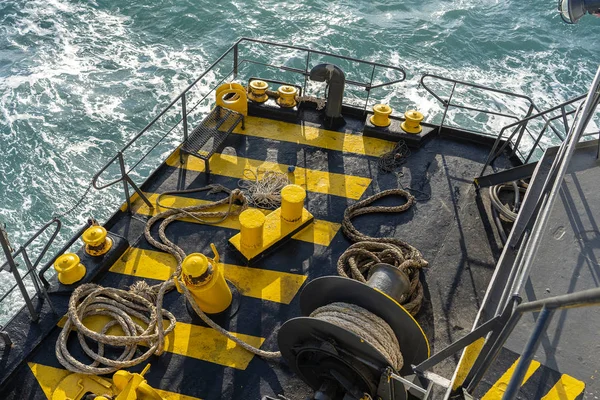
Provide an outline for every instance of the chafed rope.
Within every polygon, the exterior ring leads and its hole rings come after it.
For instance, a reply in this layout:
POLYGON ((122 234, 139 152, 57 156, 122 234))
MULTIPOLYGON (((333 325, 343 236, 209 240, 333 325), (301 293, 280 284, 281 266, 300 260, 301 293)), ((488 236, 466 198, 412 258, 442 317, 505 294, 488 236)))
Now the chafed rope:
POLYGON ((409 294, 401 301, 401 305, 414 316, 420 309, 423 299, 423 288, 419 277, 421 269, 427 267, 428 263, 417 249, 401 239, 390 237, 371 237, 363 234, 355 228, 351 220, 357 216, 375 213, 398 213, 406 211, 414 204, 415 200, 413 196, 405 190, 399 189, 390 189, 376 194, 349 207, 345 211, 342 223, 342 228, 344 235, 354 242, 340 257, 337 264, 338 275, 351 278, 365 283, 369 276, 370 270, 376 263, 385 263, 390 264, 404 271, 409 277, 411 285, 409 294), (406 198, 406 203, 396 206, 372 206, 371 204, 378 200, 389 196, 398 196, 406 198))
MULTIPOLYGON (((168 209, 152 217, 145 226, 144 235, 150 244, 173 255, 177 262, 177 267, 168 280, 152 287, 141 281, 133 285, 129 291, 113 288, 106 288, 93 284, 83 284, 74 291, 69 302, 67 319, 60 334, 55 347, 57 358, 64 367, 71 371, 86 374, 107 374, 139 364, 154 354, 159 356, 164 352, 165 336, 175 328, 176 320, 172 314, 163 308, 163 299, 165 294, 174 288, 177 280, 187 300, 203 322, 240 346, 250 352, 264 358, 279 358, 281 353, 262 350, 248 344, 214 322, 198 307, 189 291, 181 279, 181 265, 186 255, 184 251, 166 237, 165 230, 172 221, 186 217, 191 217, 205 224, 216 224, 225 220, 230 216, 239 215, 248 205, 245 197, 239 189, 230 190, 218 185, 210 185, 203 188, 184 191, 188 193, 211 189, 209 193, 226 192, 229 196, 216 202, 182 208, 162 206, 158 197, 157 205, 168 209), (77 328, 78 340, 84 352, 95 361, 90 364, 84 364, 73 357, 67 348, 68 337, 73 327, 77 328), (95 315, 108 316, 110 320, 99 333, 87 328, 82 322, 86 317, 95 315), (123 353, 115 360, 104 357, 104 345, 124 347, 123 353), (160 219, 164 219, 159 226, 160 241, 153 238, 150 232, 151 228, 160 219), (116 325, 120 326, 125 335, 109 335, 107 330, 116 325), (92 350, 86 342, 86 337, 98 342, 98 350, 92 350), (148 350, 134 358, 138 345, 148 346, 148 350), (209 211, 224 205, 228 205, 227 211, 209 211), (169 326, 164 329, 163 318, 169 319, 169 326), (145 326, 134 320, 139 319, 145 326)), ((164 192, 163 195, 183 192, 164 192)))

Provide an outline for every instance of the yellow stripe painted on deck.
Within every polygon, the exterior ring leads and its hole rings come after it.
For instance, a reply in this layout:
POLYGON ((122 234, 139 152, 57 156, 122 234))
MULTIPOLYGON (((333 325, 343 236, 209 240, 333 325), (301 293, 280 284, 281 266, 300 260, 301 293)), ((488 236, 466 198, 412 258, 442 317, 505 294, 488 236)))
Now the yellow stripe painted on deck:
MULTIPOLYGON (((229 264, 224 264, 226 278, 235 284, 242 295, 286 304, 290 303, 306 279, 306 276, 297 274, 245 267, 229 264)), ((157 251, 134 248, 129 248, 110 269, 111 272, 129 275, 141 278, 160 280, 165 280, 169 278, 176 267, 176 260, 169 254, 157 251)))
MULTIPOLYGON (((40 364, 28 362, 28 365, 46 396, 48 400, 52 400, 52 394, 62 380, 67 376, 71 374, 71 372, 61 368, 57 368, 40 364)), ((155 388, 161 397, 166 400, 201 400, 198 398, 155 388)), ((79 374, 83 377, 86 375, 79 374)))
POLYGON ((485 338, 482 337, 474 342, 467 346, 461 359, 459 365, 457 369, 456 377, 453 384, 453 390, 457 390, 463 383, 474 364, 485 342, 485 338))
MULTIPOLYGON (((509 382, 520 359, 519 357, 512 365, 496 382, 482 398, 481 400, 500 400, 504 394, 507 388, 509 382)), ((540 367, 540 363, 538 361, 532 360, 526 372, 525 376, 521 385, 525 384, 534 372, 540 367)))
POLYGON ((304 145, 312 146, 349 153, 379 157, 385 153, 393 149, 395 143, 388 141, 374 138, 352 133, 344 133, 320 129, 315 127, 290 123, 257 117, 247 117, 246 122, 246 129, 242 130, 240 126, 235 129, 234 133, 263 138, 289 142, 304 145))
MULTIPOLYGON (((328 246, 340 228, 341 224, 320 220, 315 220, 315 222, 296 234, 291 238, 324 246, 328 246)), ((208 204, 212 203, 211 201, 189 198, 178 196, 164 196, 160 199, 163 205, 174 207, 186 207, 195 205, 208 204)), ((152 210, 138 197, 132 205, 133 212, 145 215, 154 215, 156 212, 156 208, 152 210)), ((237 216, 231 216, 224 221, 214 226, 216 226, 239 230, 240 226, 239 221, 237 216)), ((145 193, 152 204, 156 204, 157 193, 145 193)), ((227 211, 229 205, 223 205, 210 211, 227 211)), ((181 220, 198 224, 198 221, 192 218, 187 217, 181 220)), ((267 214, 271 211, 259 209, 263 213, 267 214)), ((164 211, 163 209, 158 211, 164 211)))
POLYGON ((568 375, 563 374, 559 380, 549 392, 540 400, 574 400, 584 391, 585 387, 585 383, 568 375))
MULTIPOLYGON (((251 180, 255 178, 246 169, 253 171, 278 171, 286 174, 292 183, 305 187, 307 191, 344 197, 356 200, 360 198, 371 182, 370 178, 361 177, 303 168, 304 167, 295 167, 294 173, 288 173, 288 165, 224 154, 215 154, 210 159, 211 174, 215 174, 240 179, 251 180)), ((201 172, 205 170, 204 161, 195 157, 187 157, 185 164, 181 164, 177 153, 176 157, 169 157, 166 162, 170 166, 201 172)))
MULTIPOLYGON (((165 351, 172 353, 242 370, 246 369, 254 355, 221 334, 212 328, 181 322, 177 322, 173 331, 165 337, 165 351)), ((102 328, 110 321, 109 317, 97 315, 85 318, 83 322, 85 326, 94 331, 101 332, 102 328)), ((232 334, 254 347, 260 347, 265 339, 260 337, 232 332, 232 334)), ((107 335, 124 335, 119 325, 109 328, 107 335)), ((57 324, 62 327, 66 320, 65 316, 57 324)), ((165 321, 165 328, 169 322, 165 321)))

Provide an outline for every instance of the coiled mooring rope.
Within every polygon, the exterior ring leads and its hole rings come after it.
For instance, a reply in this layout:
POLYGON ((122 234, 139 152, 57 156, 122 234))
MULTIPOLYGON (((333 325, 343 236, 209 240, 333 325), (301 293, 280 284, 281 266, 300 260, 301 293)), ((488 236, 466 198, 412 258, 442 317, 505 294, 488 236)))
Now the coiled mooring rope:
POLYGON ((378 160, 378 166, 381 171, 386 172, 393 172, 397 168, 403 165, 407 160, 411 153, 408 146, 404 140, 400 140, 396 144, 392 150, 383 154, 378 160))
POLYGON ((428 263, 417 249, 401 239, 390 237, 371 237, 363 234, 355 228, 351 220, 357 216, 375 213, 399 213, 408 210, 415 202, 414 198, 407 190, 397 189, 390 189, 376 194, 349 207, 345 211, 342 223, 342 228, 344 235, 354 242, 340 257, 337 264, 338 275, 365 282, 368 278, 370 269, 378 263, 385 263, 393 265, 402 270, 409 276, 411 287, 409 294, 400 302, 412 315, 416 315, 420 309, 423 298, 423 288, 419 278, 421 268, 427 267, 428 263), (401 196, 407 200, 405 204, 394 206, 372 206, 371 204, 378 200, 389 196, 401 196))
POLYGON ((404 362, 399 343, 394 332, 387 322, 374 314, 363 308, 353 304, 340 302, 335 302, 318 308, 311 313, 309 317, 320 319, 345 329, 355 334, 372 346, 381 353, 392 367, 398 371, 402 368, 404 362))
MULTIPOLYGON (((226 198, 212 203, 181 208, 169 207, 167 211, 156 214, 146 224, 144 234, 151 245, 173 255, 177 261, 177 267, 169 279, 163 283, 153 286, 137 283, 128 291, 115 288, 106 288, 93 284, 84 284, 77 288, 70 298, 67 319, 55 347, 57 358, 64 367, 73 372, 88 374, 107 374, 139 364, 154 354, 159 355, 164 351, 165 335, 174 329, 176 321, 174 316, 162 307, 165 293, 173 289, 177 280, 186 298, 199 317, 209 326, 250 352, 264 358, 279 358, 281 353, 261 350, 244 342, 214 322, 198 307, 191 294, 181 279, 181 266, 186 253, 166 237, 165 230, 172 221, 185 217, 191 217, 208 224, 220 222, 233 215, 237 215, 247 207, 247 202, 239 188, 231 191, 219 185, 210 185, 193 191, 209 190, 213 193, 223 190, 229 194, 226 198), (67 340, 73 326, 77 328, 79 343, 86 354, 94 360, 91 364, 83 364, 72 356, 67 348, 67 340), (112 318, 99 333, 89 329, 82 322, 86 316, 103 315, 112 318), (104 345, 124 347, 123 353, 115 360, 104 357, 104 345), (160 242, 153 238, 150 231, 155 222, 164 218, 159 227, 160 242), (125 336, 107 334, 108 329, 118 324, 124 332, 125 336), (150 346, 148 350, 140 356, 134 357, 138 345, 150 346), (97 351, 92 350, 86 342, 86 337, 99 343, 97 351), (210 209, 228 204, 228 211, 210 211, 210 209), (169 326, 165 329, 162 322, 164 316, 170 321, 169 326), (137 318, 147 325, 146 329, 133 318, 137 318)), ((174 195, 179 192, 167 192, 174 195)))
POLYGON ((255 171, 248 169, 244 169, 244 179, 238 180, 238 186, 244 193, 244 195, 250 204, 258 208, 271 209, 275 209, 281 205, 281 190, 287 185, 291 183, 286 174, 278 171, 266 171, 260 177, 260 169, 255 171))

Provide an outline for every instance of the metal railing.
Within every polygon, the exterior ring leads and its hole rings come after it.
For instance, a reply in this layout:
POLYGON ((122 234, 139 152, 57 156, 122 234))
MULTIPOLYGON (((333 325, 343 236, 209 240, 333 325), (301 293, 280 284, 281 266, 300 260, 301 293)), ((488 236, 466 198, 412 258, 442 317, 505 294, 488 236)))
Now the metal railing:
POLYGON ((569 131, 569 126, 567 117, 575 113, 576 109, 567 111, 566 107, 574 104, 584 99, 587 94, 583 94, 562 103, 556 106, 519 120, 503 127, 500 132, 493 146, 488 155, 481 172, 479 176, 483 176, 486 170, 496 158, 502 154, 510 143, 515 143, 513 140, 518 130, 519 131, 531 121, 542 117, 546 117, 542 128, 534 139, 534 144, 523 160, 525 164, 530 161, 537 148, 544 150, 540 143, 549 127, 552 128, 557 138, 562 142, 566 138, 558 130, 553 127, 552 123, 561 118, 565 134, 569 131), (515 128, 511 134, 505 139, 503 139, 506 130, 515 128), (561 111, 558 115, 547 118, 547 114, 550 114, 556 111, 561 111), (498 147, 502 141, 502 146, 498 147))
MULTIPOLYGON (((530 97, 525 95, 472 83, 459 80, 431 74, 425 74, 421 76, 420 85, 439 102, 444 106, 444 112, 439 127, 440 132, 443 128, 450 108, 460 109, 474 112, 489 116, 496 116, 516 120, 516 122, 510 126, 515 128, 511 135, 511 139, 516 136, 517 138, 513 143, 513 151, 515 155, 518 152, 522 159, 526 158, 519 147, 524 134, 527 133, 534 142, 534 147, 541 147, 528 127, 527 123, 531 118, 533 112, 537 112, 539 117, 541 111, 530 97), (474 89, 486 93, 500 95, 522 100, 527 104, 527 112, 523 115, 509 114, 509 113, 488 108, 488 109, 453 102, 454 97, 458 88, 474 89), (435 80, 445 82, 453 85, 447 98, 443 98, 439 91, 434 90, 428 82, 435 80), (518 121, 525 121, 519 125, 518 121)), ((459 126, 461 130, 488 136, 496 136, 495 132, 487 132, 475 130, 467 126, 459 126)), ((556 136, 560 137, 558 132, 551 124, 550 127, 556 136)), ((545 114, 541 116, 545 119, 545 114)), ((497 141, 500 140, 498 135, 497 141)))
POLYGON ((400 67, 362 60, 355 58, 302 47, 249 38, 241 38, 224 53, 174 99, 147 125, 121 148, 93 177, 92 184, 96 190, 101 190, 119 183, 123 183, 123 189, 127 204, 127 209, 131 211, 131 204, 129 192, 129 185, 148 206, 153 206, 131 177, 132 171, 175 130, 181 126, 183 133, 183 137, 187 136, 190 114, 211 95, 219 85, 229 79, 235 79, 243 65, 256 65, 294 73, 302 76, 304 83, 303 92, 306 93, 306 87, 310 73, 311 58, 315 55, 319 55, 352 62, 368 66, 371 70, 370 79, 366 81, 346 80, 346 84, 364 89, 367 93, 363 111, 367 111, 371 90, 396 84, 405 80, 406 76, 405 70, 400 67), (240 52, 245 44, 256 44, 265 45, 278 49, 299 51, 305 53, 305 64, 303 69, 259 61, 251 58, 240 58, 240 52), (165 132, 132 166, 128 167, 123 153, 133 146, 164 116, 175 109, 181 116, 172 127, 165 132), (188 108, 188 94, 204 78, 213 71, 229 56, 233 57, 231 69, 205 94, 190 108, 188 108), (377 69, 393 70, 399 74, 398 79, 391 79, 374 85, 373 82, 377 69), (119 176, 107 182, 101 183, 101 178, 108 169, 118 163, 119 176))
MULTIPOLYGON (((525 345, 519 361, 503 396, 503 400, 512 400, 516 397, 526 372, 536 352, 543 334, 547 329, 552 316, 555 310, 600 304, 600 288, 592 289, 536 301, 522 303, 521 293, 529 276, 548 225, 549 218, 560 192, 567 171, 578 144, 585 134, 586 129, 600 101, 600 67, 584 102, 576 109, 575 122, 561 144, 548 172, 536 177, 529 186, 529 191, 539 190, 539 194, 529 194, 526 200, 528 206, 523 208, 517 218, 526 222, 527 227, 522 236, 514 228, 509 238, 512 243, 516 235, 521 238, 518 250, 509 245, 505 246, 501 259, 509 249, 516 253, 510 264, 503 265, 499 262, 479 312, 474 329, 469 333, 414 368, 416 372, 422 375, 435 365, 479 339, 485 337, 485 341, 462 384, 467 393, 473 393, 498 355, 524 313, 539 312, 535 326, 525 345), (500 295, 492 289, 496 286, 502 290, 500 295), (484 313, 492 318, 483 320, 484 313), (484 322, 479 324, 481 318, 484 322)), ((445 399, 451 396, 451 388, 449 384, 445 399)), ((600 156, 600 139, 596 156, 600 156)), ((563 122, 568 126, 565 116, 563 122)), ((564 110, 560 116, 566 115, 564 110)))
POLYGON ((54 218, 43 226, 15 251, 11 247, 5 230, 0 227, 0 245, 6 258, 5 262, 0 268, 0 270, 11 272, 16 283, 6 291, 0 298, 0 304, 17 289, 19 290, 31 317, 32 321, 36 322, 39 316, 34 307, 32 299, 23 280, 29 276, 32 281, 36 295, 41 296, 46 300, 51 308, 53 308, 52 303, 49 298, 45 287, 36 274, 36 269, 48 251, 55 240, 62 226, 61 220, 54 218), (33 262, 28 249, 40 236, 53 227, 54 229, 33 262), (15 261, 18 257, 22 258, 25 264, 26 272, 22 276, 15 261))

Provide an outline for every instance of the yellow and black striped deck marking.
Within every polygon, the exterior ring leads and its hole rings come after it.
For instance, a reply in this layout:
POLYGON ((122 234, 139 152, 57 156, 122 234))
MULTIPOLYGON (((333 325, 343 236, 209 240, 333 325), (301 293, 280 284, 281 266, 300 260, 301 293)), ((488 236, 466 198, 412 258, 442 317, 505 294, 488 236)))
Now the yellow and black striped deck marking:
MULTIPOLYGON (((541 364, 537 361, 533 359, 527 371, 520 389, 520 398, 531 400, 579 400, 583 398, 585 387, 584 382, 569 375, 560 373, 541 364)), ((492 377, 500 375, 495 381, 491 381, 485 376, 482 384, 483 388, 476 390, 483 400, 501 400, 506 390, 510 380, 520 359, 519 355, 505 348, 503 348, 495 364, 486 375, 492 377), (487 381, 487 389, 484 388, 487 381)))
MULTIPOLYGON (((371 182, 370 178, 355 176, 311 169, 296 166, 293 173, 288 173, 288 165, 225 154, 214 154, 210 159, 211 174, 219 175, 246 180, 253 179, 252 175, 245 172, 246 168, 252 171, 273 171, 285 173, 292 183, 302 186, 309 192, 333 195, 358 200, 363 194, 371 182)), ((167 160, 166 164, 173 167, 199 172, 205 172, 205 165, 204 161, 195 157, 187 157, 185 164, 180 164, 179 151, 175 151, 167 160)))
MULTIPOLYGON (((340 224, 323 220, 319 220, 315 219, 314 223, 299 232, 291 238, 328 247, 332 240, 339 230, 341 226, 340 224)), ((163 196, 160 201, 164 205, 172 207, 186 207, 203 204, 209 204, 213 202, 204 200, 178 196, 163 196)), ((132 203, 132 211, 139 214, 147 215, 151 215, 164 210, 151 209, 142 201, 137 196, 133 196, 137 199, 132 203)), ((240 230, 240 224, 237 216, 231 216, 224 221, 214 226, 240 230)), ((158 194, 154 193, 145 193, 151 203, 155 205, 158 194)), ((223 205, 212 210, 216 211, 227 211, 229 205, 223 205)), ((198 221, 192 218, 184 218, 180 221, 199 223, 198 221)), ((270 210, 258 209, 266 215, 270 210)))
MULTIPOLYGON (((306 280, 306 276, 302 275, 256 268, 252 268, 229 264, 224 264, 225 270, 225 277, 235 285, 242 295, 285 304, 289 304, 298 292, 306 280)), ((111 272, 144 278, 164 281, 169 278, 176 267, 176 261, 172 255, 158 251, 135 248, 130 248, 123 255, 110 269, 111 272)))
POLYGON ((344 133, 326 130, 306 125, 302 125, 268 119, 248 116, 246 120, 246 129, 242 130, 239 126, 234 130, 234 133, 250 136, 294 143, 307 146, 311 146, 348 153, 378 157, 393 149, 395 143, 384 140, 351 133, 344 133))
MULTIPOLYGON (((28 365, 31 371, 35 377, 43 392, 48 400, 52 400, 52 394, 59 385, 62 380, 67 376, 71 374, 71 372, 67 370, 30 362, 28 365)), ((162 398, 166 400, 201 400, 198 398, 155 388, 162 398)))

